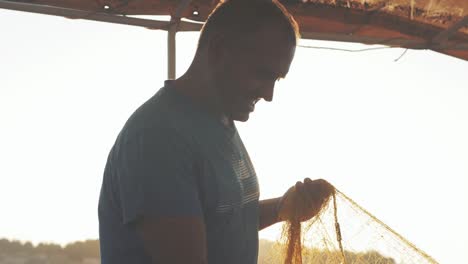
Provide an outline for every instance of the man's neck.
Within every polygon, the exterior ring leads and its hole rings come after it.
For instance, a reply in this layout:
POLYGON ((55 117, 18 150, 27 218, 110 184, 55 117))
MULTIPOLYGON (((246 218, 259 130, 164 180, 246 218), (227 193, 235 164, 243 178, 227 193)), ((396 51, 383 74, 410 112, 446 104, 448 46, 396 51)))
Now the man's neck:
POLYGON ((214 86, 210 79, 202 73, 197 73, 194 69, 189 69, 185 74, 172 82, 172 87, 179 93, 189 98, 196 104, 200 106, 213 114, 221 116, 222 123, 228 126, 232 126, 233 123, 231 118, 226 115, 222 109, 218 95, 214 86))

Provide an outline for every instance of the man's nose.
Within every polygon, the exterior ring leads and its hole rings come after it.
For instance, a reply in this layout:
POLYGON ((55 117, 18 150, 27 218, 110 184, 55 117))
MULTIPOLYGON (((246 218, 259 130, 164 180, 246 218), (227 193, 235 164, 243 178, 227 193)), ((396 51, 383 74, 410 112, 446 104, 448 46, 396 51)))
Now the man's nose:
POLYGON ((274 84, 270 85, 269 85, 263 88, 261 92, 260 97, 264 99, 265 101, 270 102, 273 100, 274 90, 274 84))

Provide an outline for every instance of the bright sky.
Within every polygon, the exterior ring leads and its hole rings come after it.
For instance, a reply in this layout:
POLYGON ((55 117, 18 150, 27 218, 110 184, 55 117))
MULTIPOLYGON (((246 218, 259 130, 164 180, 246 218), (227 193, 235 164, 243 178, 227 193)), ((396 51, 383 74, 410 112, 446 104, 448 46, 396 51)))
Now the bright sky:
MULTIPOLYGON (((403 49, 389 49, 356 53, 298 48, 289 75, 278 83, 273 103, 260 103, 249 122, 237 125, 254 162, 261 186, 262 199, 282 195, 290 185, 305 177, 326 179, 401 234, 442 263, 466 263, 468 246, 468 191, 468 62, 429 51, 410 51, 398 62, 393 61, 402 54, 403 49)), ((97 204, 103 169, 109 151, 121 127, 131 113, 162 86, 166 76, 166 33, 133 27, 0 10, 1 53, 0 72, 0 237, 60 243, 98 237, 97 204)), ((183 73, 192 59, 198 33, 178 33, 178 74, 183 73)), ((362 45, 302 40, 301 44, 357 49, 367 47, 362 45)), ((272 228, 259 234, 265 238, 276 238, 278 228, 272 228)))

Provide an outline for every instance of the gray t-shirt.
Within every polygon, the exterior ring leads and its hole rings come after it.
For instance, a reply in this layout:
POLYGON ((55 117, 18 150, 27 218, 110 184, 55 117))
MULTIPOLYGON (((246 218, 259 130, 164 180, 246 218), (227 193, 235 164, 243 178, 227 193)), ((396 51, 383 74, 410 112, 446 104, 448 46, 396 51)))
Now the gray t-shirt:
POLYGON ((256 174, 246 150, 234 125, 225 125, 220 118, 203 110, 190 100, 171 88, 169 81, 166 85, 136 111, 129 119, 120 133, 109 155, 105 169, 99 202, 99 227, 102 264, 151 264, 150 258, 145 252, 140 238, 136 232, 134 221, 143 216, 200 216, 206 221, 208 264, 257 264, 259 215, 258 208, 259 189, 256 174))

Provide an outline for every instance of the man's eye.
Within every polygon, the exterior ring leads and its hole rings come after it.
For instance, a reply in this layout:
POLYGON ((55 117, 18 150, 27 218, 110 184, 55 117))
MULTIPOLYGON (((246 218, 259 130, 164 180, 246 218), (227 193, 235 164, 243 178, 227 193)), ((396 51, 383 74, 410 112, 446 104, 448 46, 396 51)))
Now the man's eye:
POLYGON ((267 80, 272 81, 277 79, 278 78, 274 73, 266 71, 260 71, 258 74, 259 78, 263 80, 267 80))

